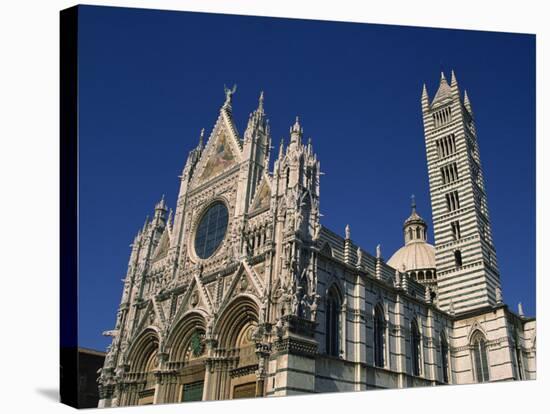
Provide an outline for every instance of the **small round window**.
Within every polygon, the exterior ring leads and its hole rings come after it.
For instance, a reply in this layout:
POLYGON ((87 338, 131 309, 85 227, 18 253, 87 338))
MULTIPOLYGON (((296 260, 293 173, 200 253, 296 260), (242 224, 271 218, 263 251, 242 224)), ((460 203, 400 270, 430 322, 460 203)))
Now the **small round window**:
POLYGON ((206 259, 212 255, 220 245, 224 238, 228 224, 228 210, 224 203, 220 202, 216 202, 207 209, 205 214, 202 217, 196 231, 195 240, 195 253, 202 259, 206 259))

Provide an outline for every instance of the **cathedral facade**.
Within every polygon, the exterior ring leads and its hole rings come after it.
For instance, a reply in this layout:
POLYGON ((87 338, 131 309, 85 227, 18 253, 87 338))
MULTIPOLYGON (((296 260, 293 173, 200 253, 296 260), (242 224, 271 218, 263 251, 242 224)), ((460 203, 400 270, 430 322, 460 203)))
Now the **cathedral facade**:
POLYGON ((99 379, 100 407, 291 395, 295 394, 532 379, 536 377, 536 340, 535 319, 511 311, 502 299, 499 274, 493 242, 472 106, 466 93, 461 94, 453 72, 450 85, 442 73, 438 92, 431 100, 425 87, 421 96, 435 244, 428 244, 428 226, 412 202, 411 215, 403 224, 404 245, 385 262, 379 246, 372 255, 354 243, 349 225, 342 236, 320 225, 320 164, 311 142, 303 143, 303 131, 298 117, 291 127, 289 144, 280 143, 272 172, 270 166, 271 137, 262 94, 257 108, 250 116, 243 137, 238 134, 232 115, 232 90, 226 89, 226 98, 208 140, 202 131, 197 148, 191 150, 180 178, 180 188, 174 213, 162 198, 134 239, 115 327, 104 334, 113 337, 99 379))

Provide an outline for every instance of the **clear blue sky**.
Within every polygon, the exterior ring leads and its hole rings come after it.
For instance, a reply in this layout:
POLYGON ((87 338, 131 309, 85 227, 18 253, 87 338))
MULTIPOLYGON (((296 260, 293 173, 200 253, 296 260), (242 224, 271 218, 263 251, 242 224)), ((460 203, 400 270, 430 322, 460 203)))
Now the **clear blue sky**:
POLYGON ((410 194, 415 193, 420 214, 432 225, 420 101, 422 82, 426 82, 431 98, 437 89, 440 71, 455 70, 461 89, 467 88, 475 113, 482 161, 505 301, 514 309, 521 300, 527 314, 535 314, 535 36, 527 35, 328 22, 83 6, 79 18, 80 216, 79 345, 103 350, 110 342, 100 332, 113 328, 133 237, 164 192, 170 207, 175 207, 180 175, 189 150, 196 146, 201 127, 210 133, 224 99, 223 85, 239 84, 232 106, 239 133, 243 133, 249 113, 256 107, 260 90, 265 90, 265 102, 275 146, 299 114, 306 137, 311 137, 325 174, 321 182, 322 224, 341 234, 349 222, 354 240, 371 253, 379 242, 386 260, 402 245, 402 224, 410 211, 410 194))

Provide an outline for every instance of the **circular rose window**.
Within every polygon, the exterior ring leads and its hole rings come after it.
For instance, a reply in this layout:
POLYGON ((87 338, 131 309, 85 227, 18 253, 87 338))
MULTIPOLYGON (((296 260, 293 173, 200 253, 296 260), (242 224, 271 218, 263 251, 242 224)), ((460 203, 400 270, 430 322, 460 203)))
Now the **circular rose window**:
POLYGON ((195 251, 198 257, 205 259, 209 257, 215 252, 222 242, 225 236, 228 224, 228 210, 224 203, 220 202, 216 202, 211 205, 208 208, 201 218, 195 234, 195 251))

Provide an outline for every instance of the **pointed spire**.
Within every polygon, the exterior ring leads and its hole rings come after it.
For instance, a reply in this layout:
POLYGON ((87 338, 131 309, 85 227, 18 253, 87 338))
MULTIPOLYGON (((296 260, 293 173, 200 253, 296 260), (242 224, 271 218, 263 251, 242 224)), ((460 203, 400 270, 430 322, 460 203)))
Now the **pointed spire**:
POLYGON ((294 125, 290 128, 291 140, 291 144, 295 142, 300 142, 303 133, 303 129, 300 124, 298 115, 296 118, 294 125))
POLYGON ((446 100, 446 99, 451 97, 453 93, 453 91, 449 85, 447 81, 443 72, 441 72, 440 83, 439 87, 433 99, 432 104, 433 105, 438 102, 442 100, 446 100))
POLYGON ((301 134, 302 130, 302 128, 299 121, 299 116, 296 116, 294 125, 291 127, 290 131, 291 133, 296 132, 301 134))
POLYGON ((163 194, 160 201, 156 204, 155 209, 156 210, 162 210, 166 211, 165 195, 163 194))
POLYGON ((426 111, 428 109, 429 105, 429 97, 426 85, 427 84, 423 83, 421 100, 421 104, 423 111, 426 111))
POLYGON ((279 153, 278 158, 281 159, 283 158, 284 150, 284 137, 282 137, 280 143, 279 149, 279 153))
POLYGON ((263 115, 264 111, 264 94, 263 90, 262 90, 259 97, 258 112, 262 113, 263 115))
POLYGON ((422 100, 426 100, 426 102, 429 98, 427 88, 425 83, 423 83, 422 92, 422 100))
POLYGON ((452 70, 451 73, 451 91, 453 98, 459 100, 460 98, 460 94, 458 84, 454 70, 452 70))
POLYGON ((167 223, 168 227, 170 227, 171 229, 172 223, 173 215, 173 211, 172 208, 170 208, 168 216, 167 223))
POLYGON ((470 113, 471 116, 473 114, 472 109, 470 101, 466 89, 464 92, 464 105, 466 108, 470 113))
POLYGON ((204 138, 205 130, 206 129, 202 128, 200 133, 199 140, 199 149, 201 149, 203 148, 204 138))
POLYGON ((143 234, 146 230, 149 224, 149 215, 147 215, 143 226, 142 228, 142 232, 143 234))

